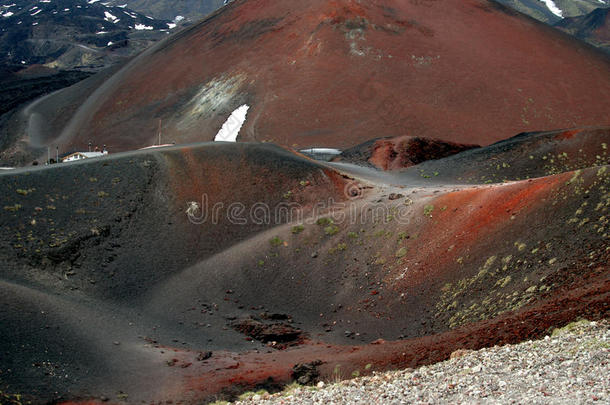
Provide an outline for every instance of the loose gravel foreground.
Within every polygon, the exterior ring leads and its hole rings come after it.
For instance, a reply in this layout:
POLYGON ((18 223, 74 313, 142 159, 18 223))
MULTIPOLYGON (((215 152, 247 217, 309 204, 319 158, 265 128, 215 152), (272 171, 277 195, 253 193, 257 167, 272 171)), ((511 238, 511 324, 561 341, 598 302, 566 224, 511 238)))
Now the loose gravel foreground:
POLYGON ((238 404, 371 404, 454 403, 468 404, 481 403, 523 403, 534 404, 577 403, 610 403, 610 323, 606 321, 599 322, 579 321, 557 330, 542 340, 472 351, 458 351, 453 353, 450 360, 430 366, 393 372, 381 373, 328 385, 321 383, 316 387, 292 387, 278 394, 254 393, 243 394, 238 404))

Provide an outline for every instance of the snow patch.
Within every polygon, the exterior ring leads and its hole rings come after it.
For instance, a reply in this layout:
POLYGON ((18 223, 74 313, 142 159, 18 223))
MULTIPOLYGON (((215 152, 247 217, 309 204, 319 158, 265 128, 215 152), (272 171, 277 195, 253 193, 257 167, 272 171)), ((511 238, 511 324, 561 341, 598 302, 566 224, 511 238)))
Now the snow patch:
POLYGON ((235 142, 240 131, 246 119, 247 113, 250 107, 244 104, 232 112, 234 113, 231 114, 215 137, 214 141, 235 142))
POLYGON ((8 12, 4 14, 2 14, 2 17, 7 18, 12 16, 15 14, 12 12, 8 12))
POLYGON ((177 25, 174 23, 167 23, 167 27, 168 25, 169 29, 172 29, 176 27, 177 25))
POLYGON ((153 27, 151 26, 147 26, 143 24, 136 24, 134 28, 137 30, 153 30, 153 27))
POLYGON ((174 22, 177 23, 184 20, 186 18, 183 16, 179 15, 174 18, 174 22))
POLYGON ((104 11, 105 20, 111 22, 115 22, 119 19, 118 18, 107 11, 104 11))
POLYGON ((538 1, 542 1, 553 14, 561 18, 563 18, 563 14, 562 10, 558 7, 557 6, 553 0, 540 0, 538 1))
POLYGON ((38 10, 32 14, 29 15, 34 16, 35 16, 41 12, 43 11, 40 9, 38 10))

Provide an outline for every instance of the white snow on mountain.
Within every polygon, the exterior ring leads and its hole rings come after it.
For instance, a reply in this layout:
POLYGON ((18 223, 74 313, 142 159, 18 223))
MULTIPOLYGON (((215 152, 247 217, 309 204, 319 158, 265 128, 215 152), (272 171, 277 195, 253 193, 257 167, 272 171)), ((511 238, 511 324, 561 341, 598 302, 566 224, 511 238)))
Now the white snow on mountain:
POLYGON ((246 119, 247 113, 250 107, 245 104, 236 109, 229 117, 217 134, 214 141, 235 142, 240 131, 246 119))
POLYGON ((553 0, 539 0, 542 1, 553 14, 561 18, 563 18, 563 11, 557 6, 553 0))
POLYGON ((109 12, 108 11, 104 11, 105 20, 111 22, 116 23, 121 20, 119 19, 115 16, 109 12))

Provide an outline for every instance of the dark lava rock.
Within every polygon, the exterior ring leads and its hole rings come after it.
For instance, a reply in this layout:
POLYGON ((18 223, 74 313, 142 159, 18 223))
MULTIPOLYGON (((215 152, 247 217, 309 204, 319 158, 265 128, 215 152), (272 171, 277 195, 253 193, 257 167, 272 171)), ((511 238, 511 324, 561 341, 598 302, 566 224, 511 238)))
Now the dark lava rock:
POLYGON ((316 384, 320 376, 318 368, 322 363, 320 360, 316 360, 310 363, 299 363, 294 366, 292 370, 292 376, 294 380, 298 383, 302 385, 311 385, 316 384))
POLYGON ((271 313, 265 312, 260 315, 262 319, 273 320, 291 320, 291 316, 287 314, 275 313, 271 313))
POLYGON ((251 318, 247 318, 232 323, 231 325, 235 330, 264 343, 273 342, 284 343, 293 342, 297 340, 301 337, 302 331, 289 325, 282 323, 277 323, 267 324, 251 318))
POLYGON ((395 193, 391 193, 388 198, 390 199, 388 200, 396 200, 404 197, 404 195, 395 193))
POLYGON ((197 357, 197 361, 203 361, 208 359, 212 357, 212 353, 211 351, 207 351, 205 352, 200 352, 197 357))

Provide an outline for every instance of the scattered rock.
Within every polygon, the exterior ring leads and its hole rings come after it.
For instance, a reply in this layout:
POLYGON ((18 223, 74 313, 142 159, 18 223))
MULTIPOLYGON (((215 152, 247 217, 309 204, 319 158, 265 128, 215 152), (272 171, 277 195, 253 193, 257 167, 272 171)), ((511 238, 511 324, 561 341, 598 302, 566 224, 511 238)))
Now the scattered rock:
POLYGON ((319 373, 318 368, 322 363, 319 359, 310 363, 299 363, 294 366, 292 370, 292 378, 298 383, 302 385, 312 385, 316 383, 319 377, 319 373))
POLYGON ((302 331, 287 324, 279 322, 271 323, 265 323, 252 318, 247 318, 233 322, 230 326, 235 330, 263 343, 268 343, 275 342, 272 346, 280 349, 288 343, 297 344, 301 337, 302 331), (282 345, 277 345, 277 343, 284 344, 282 345))
POLYGON ((450 358, 452 359, 456 359, 464 356, 473 352, 472 350, 463 349, 459 349, 451 353, 450 358))
POLYGON ((204 361, 212 357, 212 353, 211 351, 207 351, 205 352, 200 352, 197 357, 196 360, 199 361, 204 361))

